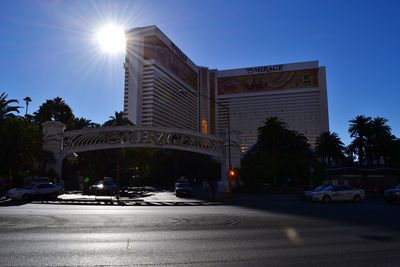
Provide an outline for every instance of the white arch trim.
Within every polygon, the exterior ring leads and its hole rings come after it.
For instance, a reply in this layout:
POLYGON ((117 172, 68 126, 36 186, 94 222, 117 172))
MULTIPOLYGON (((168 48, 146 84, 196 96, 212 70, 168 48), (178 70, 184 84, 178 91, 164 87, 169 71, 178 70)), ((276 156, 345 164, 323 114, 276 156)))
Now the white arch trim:
POLYGON ((223 159, 225 150, 224 151, 223 142, 213 136, 176 128, 124 126, 116 126, 112 127, 88 128, 63 132, 61 150, 63 158, 68 154, 87 151, 116 148, 142 147, 151 148, 161 148, 179 150, 192 152, 209 155, 218 158, 223 159))

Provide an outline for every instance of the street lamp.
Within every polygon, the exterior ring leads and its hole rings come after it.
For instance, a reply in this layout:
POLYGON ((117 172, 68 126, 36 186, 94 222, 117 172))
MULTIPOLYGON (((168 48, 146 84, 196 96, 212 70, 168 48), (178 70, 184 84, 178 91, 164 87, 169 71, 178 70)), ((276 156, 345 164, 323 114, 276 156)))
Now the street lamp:
MULTIPOLYGON (((229 175, 229 171, 233 170, 232 169, 231 152, 231 138, 230 119, 230 111, 229 106, 222 104, 219 102, 215 100, 212 100, 214 103, 223 108, 226 110, 228 119, 227 125, 228 131, 228 162, 229 166, 227 174, 229 175)), ((200 93, 201 92, 195 92, 197 93, 187 90, 185 91, 181 89, 179 89, 179 91, 181 94, 185 94, 185 92, 189 92, 195 95, 197 95, 205 98, 209 100, 211 100, 211 98, 207 96, 200 93)))

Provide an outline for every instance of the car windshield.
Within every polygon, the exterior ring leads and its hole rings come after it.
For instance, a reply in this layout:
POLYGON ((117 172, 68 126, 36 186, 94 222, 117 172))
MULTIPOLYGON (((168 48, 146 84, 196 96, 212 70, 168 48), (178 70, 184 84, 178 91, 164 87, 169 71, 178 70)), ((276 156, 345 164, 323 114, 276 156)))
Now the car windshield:
POLYGON ((23 189, 31 189, 36 185, 34 184, 29 184, 25 186, 24 185, 23 189))
POLYGON ((319 191, 331 191, 333 188, 333 186, 328 186, 326 187, 325 187, 319 191))
POLYGON ((328 186, 326 185, 322 185, 318 186, 318 187, 313 190, 315 191, 319 191, 325 188, 326 187, 328 186))

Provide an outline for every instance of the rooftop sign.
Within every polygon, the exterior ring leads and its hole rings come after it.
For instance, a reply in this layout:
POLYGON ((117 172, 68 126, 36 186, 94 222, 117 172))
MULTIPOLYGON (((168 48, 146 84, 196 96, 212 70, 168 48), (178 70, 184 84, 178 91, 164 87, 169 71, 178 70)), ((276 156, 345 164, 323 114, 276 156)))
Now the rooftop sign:
POLYGON ((291 71, 309 69, 314 69, 319 67, 318 61, 309 61, 305 62, 301 62, 285 64, 268 65, 243 68, 236 69, 218 70, 218 77, 225 77, 245 75, 251 75, 262 74, 291 71))
POLYGON ((266 73, 282 71, 284 70, 284 65, 270 65, 272 66, 268 66, 254 67, 246 68, 246 71, 249 73, 247 74, 262 73, 266 73))

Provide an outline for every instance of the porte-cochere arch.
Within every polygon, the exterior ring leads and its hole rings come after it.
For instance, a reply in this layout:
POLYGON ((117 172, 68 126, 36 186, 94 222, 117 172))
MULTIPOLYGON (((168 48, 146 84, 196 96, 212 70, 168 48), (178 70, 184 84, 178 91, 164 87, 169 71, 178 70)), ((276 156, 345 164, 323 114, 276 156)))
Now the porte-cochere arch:
POLYGON ((221 178, 226 181, 227 159, 226 153, 227 149, 227 143, 211 135, 206 135, 196 132, 182 129, 159 127, 118 126, 112 127, 87 128, 78 130, 65 131, 65 125, 59 122, 54 121, 50 121, 42 124, 44 137, 43 149, 53 154, 55 160, 46 165, 47 170, 53 169, 61 179, 62 177, 62 162, 64 158, 70 154, 79 152, 117 148, 131 148, 140 147, 169 149, 186 151, 208 155, 221 162, 221 178))
POLYGON ((218 158, 222 157, 223 149, 223 143, 217 139, 211 136, 201 134, 194 132, 171 128, 142 127, 130 126, 119 126, 115 127, 88 128, 80 130, 76 130, 65 132, 62 138, 62 143, 61 150, 64 155, 73 153, 94 150, 117 148, 140 147, 155 148, 162 148, 188 151, 212 156, 218 158))

